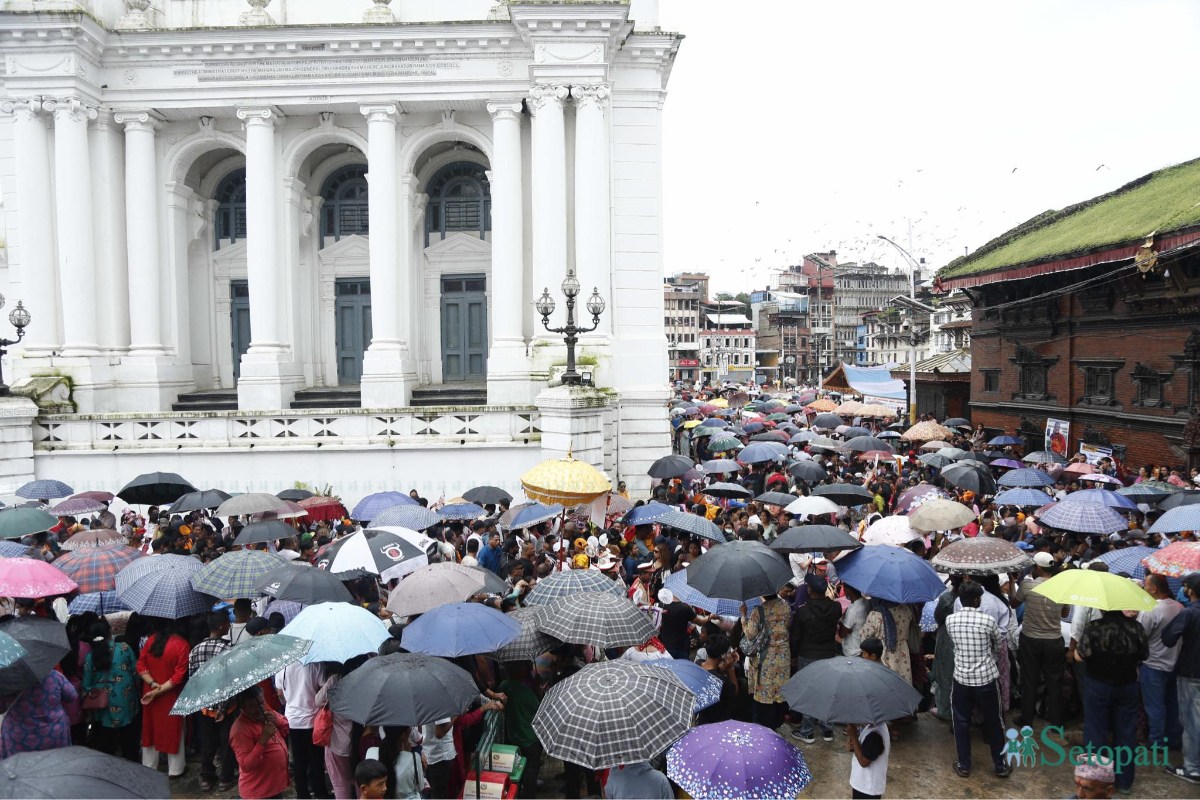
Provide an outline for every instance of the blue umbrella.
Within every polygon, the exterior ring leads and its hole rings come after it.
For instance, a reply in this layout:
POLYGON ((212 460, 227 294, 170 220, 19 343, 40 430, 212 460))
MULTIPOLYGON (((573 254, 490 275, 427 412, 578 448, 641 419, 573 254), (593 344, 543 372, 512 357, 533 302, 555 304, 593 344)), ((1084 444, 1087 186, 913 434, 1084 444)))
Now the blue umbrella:
POLYGON ((990 446, 1014 446, 1023 444, 1023 440, 1017 437, 1004 435, 991 439, 987 444, 990 446))
POLYGON ((379 618, 362 607, 344 602, 328 602, 305 607, 282 629, 281 634, 312 641, 312 648, 299 660, 306 664, 326 661, 342 663, 362 654, 375 652, 389 636, 388 629, 379 618))
POLYGON ((1001 476, 997 482, 999 486, 1031 488, 1053 485, 1056 481, 1047 473, 1037 468, 1024 468, 1020 469, 1013 469, 1001 476))
POLYGON ((1011 488, 999 493, 993 500, 998 505, 1013 505, 1023 507, 1031 506, 1040 507, 1054 501, 1052 497, 1038 489, 1026 488, 1011 488))
POLYGON ((741 467, 736 461, 729 459, 714 459, 703 462, 701 466, 704 472, 708 474, 720 474, 740 472, 741 467))
POLYGON ((418 652, 447 658, 493 652, 515 640, 522 632, 522 624, 497 610, 483 604, 466 602, 440 606, 423 614, 405 628, 401 641, 402 646, 411 652, 418 652))
POLYGON ((175 619, 207 612, 213 603, 211 599, 192 588, 191 577, 205 566, 199 559, 181 555, 161 554, 153 557, 137 559, 120 571, 116 578, 116 591, 118 598, 132 610, 144 615, 175 619))
POLYGON ((729 423, 721 419, 715 418, 707 418, 697 427, 720 428, 724 428, 728 427, 729 423))
POLYGON ((513 530, 528 528, 559 516, 563 513, 564 509, 561 505, 556 504, 550 505, 544 505, 537 502, 518 512, 512 519, 508 527, 513 530))
POLYGON ((419 505, 397 505, 384 510, 372 519, 372 524, 381 527, 401 527, 417 531, 421 531, 438 524, 441 520, 436 513, 419 505))
POLYGON ((924 603, 939 596, 945 589, 943 582, 931 565, 907 549, 889 546, 864 547, 850 553, 837 562, 838 577, 844 582, 873 597, 900 603, 924 603))
POLYGON ((91 593, 81 594, 69 602, 68 609, 72 615, 78 615, 89 611, 102 615, 120 611, 130 610, 128 606, 119 599, 115 591, 103 591, 91 593))
POLYGON ((805 430, 795 434, 790 438, 788 443, 792 445, 802 445, 817 438, 818 434, 810 430, 805 430))
POLYGON ((1107 506, 1091 502, 1081 501, 1079 502, 1061 502, 1049 509, 1038 517, 1039 523, 1056 529, 1089 534, 1107 534, 1128 529, 1128 520, 1115 510, 1107 506))
POLYGON ((753 442, 739 452, 737 460, 749 464, 777 460, 785 456, 787 452, 787 447, 781 443, 763 442, 753 442))
POLYGON ((876 438, 885 439, 900 439, 901 435, 898 431, 886 430, 875 434, 876 438))
POLYGON ((457 503, 445 506, 437 512, 439 517, 444 520, 460 520, 465 521, 478 519, 484 515, 485 511, 481 506, 473 503, 457 503))
POLYGON ((650 524, 669 514, 676 509, 654 501, 633 509, 626 515, 625 524, 634 526, 650 524))
POLYGON ((746 433, 756 433, 763 430, 765 427, 764 423, 756 421, 752 421, 743 426, 746 433))
POLYGON ((404 493, 392 491, 371 494, 360 500, 351 513, 351 518, 355 520, 373 522, 378 515, 387 509, 401 505, 407 505, 418 506, 417 502, 404 493))
POLYGON ((18 541, 0 540, 0 558, 22 557, 26 556, 29 550, 29 546, 21 543, 18 541))
POLYGON ((686 659, 673 659, 656 659, 644 663, 650 666, 665 669, 672 673, 696 698, 694 711, 697 713, 719 702, 723 685, 722 680, 699 665, 686 659))
POLYGON ((660 525, 684 531, 695 536, 721 543, 727 541, 725 535, 717 525, 703 517, 698 515, 674 510, 656 520, 660 525))
MULTIPOLYGON (((716 598, 708 597, 686 583, 686 568, 669 575, 665 580, 663 586, 671 591, 676 599, 694 607, 722 616, 735 617, 740 614, 740 602, 732 599, 716 598)), ((751 609, 761 604, 761 600, 757 598, 752 598, 746 601, 747 608, 751 609)))
POLYGON ((75 492, 71 487, 60 481, 51 479, 38 479, 24 484, 16 490, 15 494, 20 497, 28 499, 47 500, 70 496, 75 492))
POLYGON ((1148 533, 1174 533, 1193 530, 1200 530, 1200 505, 1192 504, 1180 506, 1167 510, 1149 529, 1148 533))
POLYGON ((1063 502, 1092 502, 1122 510, 1137 510, 1137 504, 1126 497, 1106 489, 1089 489, 1073 492, 1067 495, 1063 502))
MULTIPOLYGON (((1106 552, 1096 559, 1108 564, 1110 573, 1117 574, 1125 574, 1136 580, 1142 580, 1147 576, 1147 571, 1142 561, 1157 552, 1156 548, 1145 546, 1134 546, 1106 552)), ((1182 578, 1167 577, 1167 582, 1172 596, 1177 595, 1182 586, 1182 578)))

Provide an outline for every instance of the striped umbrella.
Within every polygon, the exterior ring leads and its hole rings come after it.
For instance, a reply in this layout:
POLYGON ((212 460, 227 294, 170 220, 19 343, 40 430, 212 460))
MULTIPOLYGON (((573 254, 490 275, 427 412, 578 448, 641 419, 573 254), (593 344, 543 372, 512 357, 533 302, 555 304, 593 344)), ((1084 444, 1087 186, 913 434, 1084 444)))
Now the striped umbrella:
POLYGON ((262 593, 257 587, 260 580, 273 570, 288 565, 287 561, 276 554, 258 550, 240 550, 226 553, 205 565, 191 577, 192 587, 198 592, 222 598, 256 598, 262 593))
POLYGON ((1061 502, 1038 516, 1038 522, 1052 528, 1080 533, 1095 534, 1107 534, 1128 529, 1127 519, 1110 507, 1091 502, 1061 502))
POLYGON ((1170 577, 1183 577, 1200 570, 1200 542, 1185 542, 1179 541, 1157 551, 1142 561, 1148 571, 1170 577))
POLYGON ((643 644, 655 633, 649 616, 626 597, 612 594, 592 592, 572 595, 548 604, 537 623, 537 629, 566 643, 592 645, 604 649, 643 644))
POLYGON ((149 558, 137 559, 119 572, 116 579, 116 590, 118 598, 132 610, 144 615, 175 619, 206 612, 212 607, 212 599, 192 589, 191 577, 204 566, 199 560, 190 556, 162 554, 149 558))
POLYGON ((540 609, 531 607, 522 607, 510 612, 509 616, 520 624, 521 630, 517 637, 493 653, 495 659, 502 662, 521 661, 532 661, 538 656, 562 645, 561 641, 537 629, 540 609))
POLYGON ((69 486, 61 481, 50 479, 39 479, 25 483, 16 490, 15 495, 27 499, 46 500, 69 497, 75 491, 69 486))
POLYGON ((138 550, 125 546, 116 546, 101 548, 83 548, 65 553, 53 563, 79 585, 79 592, 86 594, 115 590, 116 577, 120 570, 142 555, 138 550))
POLYGON ((605 593, 625 599, 626 593, 622 584, 609 578, 594 570, 572 570, 555 571, 549 576, 538 581, 525 600, 526 606, 542 606, 549 605, 559 600, 576 595, 592 593, 605 593))

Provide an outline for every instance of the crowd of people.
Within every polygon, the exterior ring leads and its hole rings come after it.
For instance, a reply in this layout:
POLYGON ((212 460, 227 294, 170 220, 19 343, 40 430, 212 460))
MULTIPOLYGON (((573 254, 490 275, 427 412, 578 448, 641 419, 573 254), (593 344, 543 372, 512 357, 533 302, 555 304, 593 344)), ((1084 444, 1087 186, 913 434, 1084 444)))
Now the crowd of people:
MULTIPOLYGON (((1179 586, 1152 572, 1138 579, 1156 606, 1139 614, 1060 604, 1033 590, 1063 570, 1109 570, 1107 555, 1132 547, 1161 548, 1174 541, 1194 541, 1194 531, 1165 536, 1149 530, 1161 512, 1150 504, 1128 511, 1126 529, 1095 536, 1046 526, 1032 507, 996 503, 988 493, 957 488, 914 444, 897 437, 894 457, 864 459, 846 450, 836 428, 791 443, 781 457, 741 464, 737 455, 758 431, 809 432, 813 413, 791 400, 779 420, 743 409, 759 397, 733 387, 697 396, 681 391, 671 405, 677 451, 696 465, 682 475, 653 481, 649 499, 631 500, 622 483, 615 487, 603 521, 584 506, 528 527, 509 527, 510 500, 486 505, 477 520, 447 520, 426 530, 429 561, 450 561, 491 571, 505 587, 471 598, 509 614, 521 608, 538 583, 564 570, 588 570, 608 578, 654 620, 656 634, 639 645, 609 650, 565 643, 528 662, 499 662, 482 654, 454 659, 473 676, 480 693, 475 707, 459 716, 412 728, 367 728, 333 714, 331 730, 318 730, 331 689, 376 653, 341 663, 295 664, 223 705, 184 718, 169 713, 190 675, 248 638, 280 632, 288 619, 265 598, 224 598, 207 613, 171 621, 124 611, 70 613, 68 596, 9 601, 8 615, 56 618, 65 624, 71 650, 39 685, 3 698, 0 757, 80 743, 182 777, 192 756, 204 791, 238 789, 243 797, 276 797, 292 785, 297 797, 460 797, 487 711, 503 711, 504 738, 527 758, 519 796, 673 797, 674 788, 656 762, 597 772, 566 762, 556 780, 543 773, 544 747, 531 723, 548 690, 596 660, 691 659, 721 682, 720 700, 697 714, 697 725, 739 719, 784 732, 805 745, 839 738, 833 723, 790 711, 782 690, 793 674, 821 660, 845 655, 881 662, 924 696, 920 710, 952 724, 956 748, 953 771, 970 776, 972 723, 981 724, 998 777, 1012 774, 1006 728, 1046 727, 1057 742, 1097 747, 1161 746, 1168 773, 1200 785, 1200 572, 1185 576, 1179 586), (724 539, 770 543, 792 527, 821 523, 839 527, 857 539, 882 518, 907 512, 906 497, 924 487, 971 510, 970 523, 898 544, 927 561, 955 540, 996 537, 1027 552, 1029 568, 1003 575, 946 574, 945 593, 927 603, 905 604, 873 598, 838 577, 843 549, 789 555, 793 578, 775 592, 722 615, 679 599, 664 583, 721 543, 656 522, 629 525, 627 514, 652 501, 711 521, 724 539), (804 497, 822 483, 864 486, 871 499, 823 515, 791 514, 779 496, 804 497), (708 418, 724 422, 724 451, 694 430, 708 418), (801 461, 820 466, 824 479, 802 480, 790 468, 801 461), (744 496, 708 493, 715 483, 744 488, 744 496), (722 471, 708 471, 702 464, 723 456, 722 471)), ((151 557, 172 553, 210 561, 229 551, 247 520, 129 508, 118 519, 107 510, 91 519, 62 518, 54 529, 24 539, 30 554, 53 563, 67 537, 91 529, 118 530, 125 544, 151 557)), ((843 728, 854 797, 882 796, 892 742, 904 737, 911 718, 843 728)), ((336 542, 370 522, 344 519, 306 524, 303 517, 291 521, 296 535, 261 545, 298 564, 317 564, 336 542)), ((386 602, 399 581, 347 576, 353 600, 385 621, 391 634, 376 654, 399 653, 407 618, 393 617, 386 602)), ((1075 770, 1079 797, 1132 791, 1136 767, 1089 756, 1075 770)), ((1061 465, 1042 464, 1056 478, 1045 490, 1058 500, 1087 487, 1061 465)), ((984 453, 990 436, 979 427, 955 430, 949 444, 966 453, 984 453)), ((1148 466, 1135 478, 1184 486, 1186 471, 1148 466)), ((994 460, 1021 459, 1021 446, 1007 443, 994 460)), ((885 433, 887 420, 864 420, 872 433, 885 433)), ((1118 473, 1111 458, 1095 470, 1118 473)))

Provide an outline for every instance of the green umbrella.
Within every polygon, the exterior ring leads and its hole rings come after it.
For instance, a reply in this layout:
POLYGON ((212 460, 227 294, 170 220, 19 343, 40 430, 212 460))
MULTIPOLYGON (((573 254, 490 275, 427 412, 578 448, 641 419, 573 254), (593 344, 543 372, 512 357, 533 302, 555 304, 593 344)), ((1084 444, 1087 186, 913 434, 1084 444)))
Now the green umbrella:
POLYGON ((790 419, 789 415, 781 412, 776 412, 778 413, 773 413, 768 416, 766 420, 777 422, 785 421, 790 419))
POLYGON ((1104 610, 1125 610, 1148 611, 1155 607, 1155 599, 1130 579, 1113 574, 1094 570, 1075 569, 1062 572, 1036 587, 1034 591, 1045 596, 1058 603, 1086 606, 1104 610))
POLYGON ((311 640, 276 634, 253 637, 211 659, 187 682, 170 713, 174 715, 184 716, 214 706, 275 675, 287 666, 300 660, 312 646, 311 640))
POLYGON ((710 452, 722 452, 739 449, 743 446, 739 440, 732 438, 726 437, 711 442, 708 448, 710 452))
POLYGON ((15 507, 0 510, 0 539, 15 539, 46 531, 57 524, 57 518, 40 509, 28 507, 15 507))

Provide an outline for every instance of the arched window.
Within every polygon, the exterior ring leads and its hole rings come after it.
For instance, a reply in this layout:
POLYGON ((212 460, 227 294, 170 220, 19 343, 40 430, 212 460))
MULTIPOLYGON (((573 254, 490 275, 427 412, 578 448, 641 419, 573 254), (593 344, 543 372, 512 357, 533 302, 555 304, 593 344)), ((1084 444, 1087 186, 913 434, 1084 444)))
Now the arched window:
POLYGON ((247 226, 246 217, 246 170, 242 168, 230 172, 219 184, 214 196, 217 206, 215 225, 215 249, 219 249, 222 239, 234 242, 246 237, 247 226))
POLYGON ((430 234, 440 234, 443 238, 447 233, 458 232, 476 233, 482 238, 491 229, 490 210, 490 187, 484 167, 472 162, 456 162, 440 169, 429 182, 428 191, 429 200, 426 214, 427 228, 426 244, 430 234))
POLYGON ((366 177, 367 166, 359 164, 341 168, 327 178, 321 192, 324 202, 322 209, 322 237, 332 237, 336 241, 343 237, 358 234, 367 235, 369 231, 368 185, 366 177))

